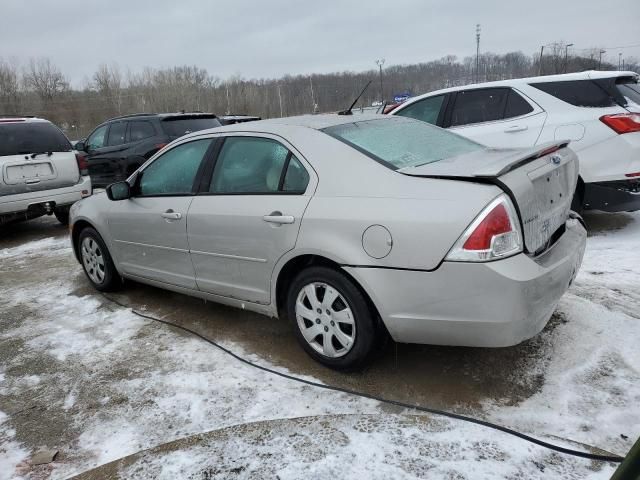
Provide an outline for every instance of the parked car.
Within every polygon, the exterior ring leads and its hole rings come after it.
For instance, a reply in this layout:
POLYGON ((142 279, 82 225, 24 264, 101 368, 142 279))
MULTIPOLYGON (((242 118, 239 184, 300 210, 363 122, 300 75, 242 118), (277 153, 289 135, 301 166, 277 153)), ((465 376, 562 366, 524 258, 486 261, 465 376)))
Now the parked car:
POLYGON ((443 89, 413 98, 395 108, 390 114, 415 118, 446 128, 491 147, 514 148, 530 147, 554 140, 571 139, 571 148, 578 154, 580 162, 580 176, 573 209, 595 209, 611 212, 640 210, 640 96, 639 75, 633 72, 607 71, 590 71, 579 73, 507 80, 443 89))
POLYGON ((69 141, 60 129, 45 119, 29 117, 0 117, 0 225, 13 221, 30 219, 47 214, 54 214, 61 223, 67 224, 69 215, 69 207, 75 202, 91 194, 92 189, 85 162, 75 154, 69 141))
POLYGON ((96 127, 86 140, 78 142, 74 148, 85 152, 90 174, 94 187, 106 187, 108 184, 126 179, 151 156, 170 142, 188 133, 219 126, 222 124, 214 114, 206 113, 176 113, 150 114, 146 113, 129 115, 113 118, 96 127))
POLYGON ((578 217, 569 210, 578 175, 576 156, 563 142, 553 142, 533 148, 507 151, 492 150, 460 136, 413 119, 372 114, 353 116, 332 114, 285 118, 227 126, 181 137, 157 154, 128 180, 110 185, 105 191, 72 207, 72 245, 89 281, 101 292, 121 286, 121 277, 269 315, 291 318, 299 342, 313 358, 332 368, 351 369, 364 364, 388 333, 398 342, 495 347, 514 345, 540 332, 580 267, 587 234, 578 217))

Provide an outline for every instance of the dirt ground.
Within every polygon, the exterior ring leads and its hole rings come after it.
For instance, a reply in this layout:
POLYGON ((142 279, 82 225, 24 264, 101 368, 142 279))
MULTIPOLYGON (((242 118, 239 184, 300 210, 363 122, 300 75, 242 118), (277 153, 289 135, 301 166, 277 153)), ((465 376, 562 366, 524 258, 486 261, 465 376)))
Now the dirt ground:
MULTIPOLYGON (((89 466, 116 459, 115 452, 91 459, 85 448, 78 449, 88 425, 110 408, 114 415, 125 407, 129 413, 144 408, 144 402, 155 402, 147 396, 137 400, 115 386, 141 375, 141 371, 162 368, 165 346, 149 353, 146 346, 186 342, 184 333, 148 321, 127 338, 130 350, 126 356, 105 349, 111 339, 102 338, 95 348, 100 361, 111 362, 108 368, 88 362, 69 362, 69 352, 52 354, 49 348, 34 348, 33 326, 66 316, 52 293, 60 284, 60 298, 69 302, 68 316, 82 314, 82 305, 91 304, 90 315, 103 315, 107 320, 122 310, 92 289, 78 264, 63 243, 68 231, 49 216, 40 219, 4 227, 0 235, 0 251, 11 252, 25 245, 43 245, 42 251, 30 251, 26 258, 10 253, 4 258, 0 255, 0 289, 12 295, 0 298, 0 423, 2 412, 10 419, 11 434, 0 435, 0 451, 4 442, 18 444, 30 454, 42 448, 60 449, 56 462, 89 466), (39 303, 20 297, 40 290, 49 294, 39 303)), ((466 413, 481 413, 488 403, 512 408, 539 392, 545 383, 545 373, 557 352, 554 346, 554 330, 568 323, 564 311, 559 308, 542 334, 513 348, 491 349, 390 344, 374 363, 364 372, 344 374, 331 371, 312 361, 297 344, 288 323, 127 281, 126 289, 112 296, 120 302, 155 316, 189 327, 205 336, 248 353, 252 358, 284 371, 316 380, 397 400, 466 413)), ((587 215, 591 235, 611 234, 633 223, 633 217, 624 215, 587 215)), ((33 467, 23 460, 16 471, 35 478, 58 477, 51 465, 33 467)), ((165 442, 201 431, 203 427, 222 426, 227 424, 200 425, 191 419, 190 427, 176 430, 165 442)), ((399 409, 355 403, 351 413, 378 411, 402 413, 399 409)), ((607 307, 633 313, 628 303, 618 308, 615 300, 606 295, 599 302, 607 307)), ((587 282, 575 291, 593 300, 595 289, 587 282)), ((608 446, 623 453, 630 440, 623 440, 608 446)), ((211 347, 204 344, 197 347, 204 358, 211 347)), ((152 443, 140 442, 140 449, 153 447, 160 442, 152 443)), ((80 473, 75 468, 62 468, 59 473, 80 473)), ((88 329, 94 332, 102 327, 94 323, 88 329)), ((632 379, 638 374, 636 365, 629 374, 632 379)), ((79 353, 90 359, 91 352, 83 350, 79 353)), ((638 420, 636 407, 631 424, 638 420)), ((104 337, 111 335, 112 330, 105 328, 104 337)), ((639 306, 634 297, 631 306, 639 306)))

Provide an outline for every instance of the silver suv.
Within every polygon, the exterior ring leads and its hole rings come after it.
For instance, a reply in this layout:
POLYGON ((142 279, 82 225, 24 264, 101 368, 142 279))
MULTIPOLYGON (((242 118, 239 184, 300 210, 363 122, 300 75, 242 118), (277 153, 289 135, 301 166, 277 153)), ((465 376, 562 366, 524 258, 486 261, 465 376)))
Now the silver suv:
POLYGON ((68 224, 69 208, 73 203, 92 194, 92 190, 85 160, 74 152, 70 143, 61 130, 48 121, 40 118, 8 117, 0 117, 0 225, 13 221, 30 219, 46 214, 54 214, 62 224, 68 224))

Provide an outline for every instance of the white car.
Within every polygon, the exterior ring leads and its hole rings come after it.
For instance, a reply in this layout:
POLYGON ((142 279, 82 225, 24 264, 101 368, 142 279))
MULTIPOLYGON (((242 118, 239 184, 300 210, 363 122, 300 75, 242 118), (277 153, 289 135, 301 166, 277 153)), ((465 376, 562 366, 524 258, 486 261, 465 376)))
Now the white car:
POLYGON ((612 212, 640 210, 640 90, 638 74, 633 72, 605 71, 588 71, 578 73, 506 80, 444 89, 415 97, 396 107, 389 113, 422 120, 445 128, 491 147, 502 148, 517 148, 530 147, 554 140, 571 140, 571 147, 578 155, 580 163, 580 177, 573 205, 574 210, 594 209, 612 212))
POLYGON ((27 117, 0 117, 0 225, 13 221, 30 219, 46 214, 54 214, 59 221, 64 224, 68 223, 69 209, 73 203, 92 194, 91 182, 87 170, 86 160, 75 153, 69 141, 60 129, 47 120, 27 117))

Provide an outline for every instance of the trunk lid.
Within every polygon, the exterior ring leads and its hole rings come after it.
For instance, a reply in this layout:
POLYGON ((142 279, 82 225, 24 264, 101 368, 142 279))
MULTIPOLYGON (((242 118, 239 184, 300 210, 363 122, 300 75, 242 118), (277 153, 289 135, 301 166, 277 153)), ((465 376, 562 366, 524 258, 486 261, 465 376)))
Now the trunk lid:
POLYGON ((530 149, 486 149, 414 167, 403 168, 397 171, 406 175, 431 178, 442 178, 469 181, 493 183, 503 189, 511 198, 519 214, 526 248, 529 253, 538 253, 545 250, 555 232, 563 226, 567 220, 578 177, 578 160, 574 152, 567 148, 568 141, 547 143, 530 149))
POLYGON ((39 154, 32 158, 32 154, 11 155, 0 157, 0 196, 18 194, 67 187, 77 184, 80 178, 79 171, 74 153, 70 152, 52 152, 50 156, 46 153, 39 154))

